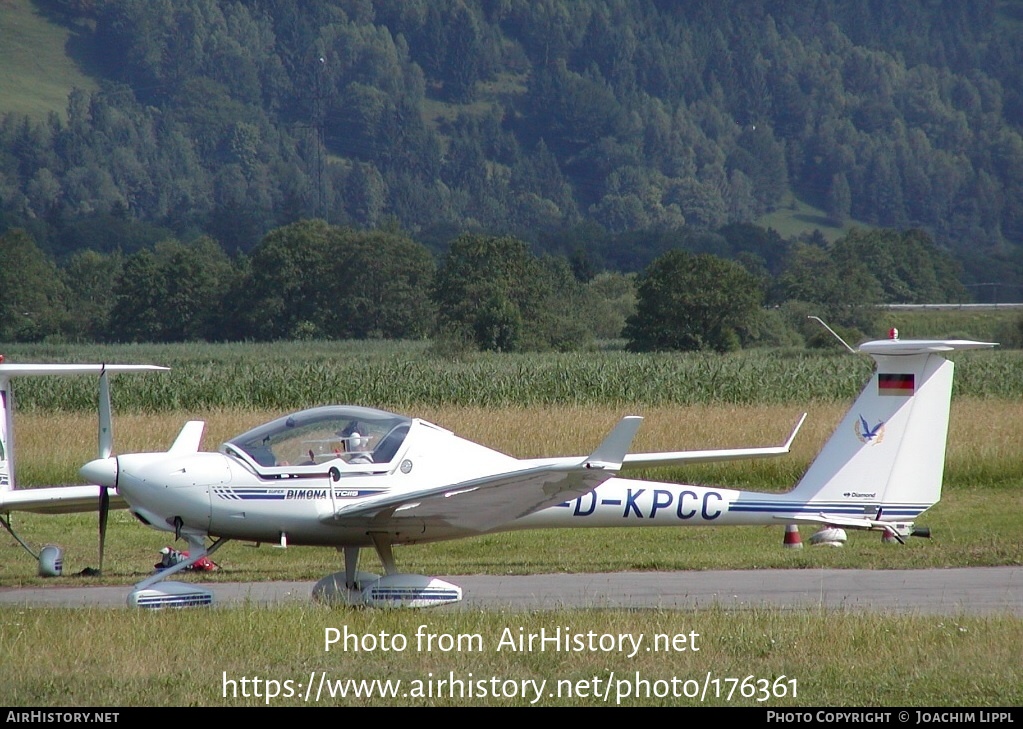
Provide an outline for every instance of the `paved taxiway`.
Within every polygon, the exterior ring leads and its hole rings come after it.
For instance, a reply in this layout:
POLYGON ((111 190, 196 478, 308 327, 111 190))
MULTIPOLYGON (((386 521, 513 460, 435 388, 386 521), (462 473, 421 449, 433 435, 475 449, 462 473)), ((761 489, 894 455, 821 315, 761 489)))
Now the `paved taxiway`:
MULTIPOLYGON (((837 609, 912 614, 1010 614, 1023 616, 1023 567, 992 567, 915 570, 841 570, 827 569, 672 572, 639 572, 494 576, 466 575, 443 577, 463 588, 463 603, 438 609, 519 609, 640 608, 687 609, 719 607, 731 609, 777 608, 784 609, 837 609)), ((0 605, 79 607, 124 607, 131 586, 87 587, 70 585, 76 578, 55 578, 54 586, 0 589, 0 605)), ((313 582, 254 582, 250 583, 206 583, 214 592, 217 605, 247 604, 267 606, 310 601, 313 582)))

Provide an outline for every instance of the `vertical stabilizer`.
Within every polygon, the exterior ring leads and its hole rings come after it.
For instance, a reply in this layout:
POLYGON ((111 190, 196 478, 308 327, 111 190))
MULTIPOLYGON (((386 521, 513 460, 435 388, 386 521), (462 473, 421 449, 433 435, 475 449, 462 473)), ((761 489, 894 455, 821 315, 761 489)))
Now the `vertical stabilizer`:
POLYGON ((940 499, 942 485, 954 366, 943 354, 960 349, 988 348, 994 344, 961 340, 888 340, 866 342, 858 350, 872 356, 877 364, 873 375, 792 494, 820 506, 822 512, 850 515, 883 511, 884 518, 911 520, 940 499))
POLYGON ((13 433, 12 420, 13 402, 9 384, 9 379, 6 375, 0 374, 0 423, 0 492, 12 490, 15 486, 14 479, 13 449, 12 444, 13 433))

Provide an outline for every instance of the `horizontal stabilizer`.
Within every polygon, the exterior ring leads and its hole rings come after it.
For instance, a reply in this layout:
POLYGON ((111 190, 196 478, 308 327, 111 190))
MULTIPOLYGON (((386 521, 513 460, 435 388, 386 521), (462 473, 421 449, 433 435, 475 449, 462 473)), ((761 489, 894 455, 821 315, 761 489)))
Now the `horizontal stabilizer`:
POLYGON ((968 340, 911 340, 885 339, 865 342, 858 347, 859 351, 872 355, 909 355, 935 353, 963 350, 992 348, 998 344, 968 340))

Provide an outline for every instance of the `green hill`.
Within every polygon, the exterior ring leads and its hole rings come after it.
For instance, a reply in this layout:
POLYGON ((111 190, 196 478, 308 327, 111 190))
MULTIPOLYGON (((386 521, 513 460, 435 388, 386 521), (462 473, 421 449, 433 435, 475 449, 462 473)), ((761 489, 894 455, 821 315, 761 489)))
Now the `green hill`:
POLYGON ((83 73, 64 51, 72 37, 71 31, 47 20, 31 0, 0 0, 0 98, 0 114, 14 112, 28 115, 34 118, 44 118, 50 111, 66 112, 68 94, 75 87, 91 90, 98 88, 95 81, 83 73))
POLYGON ((974 2, 823 0, 805 4, 591 0, 398 3, 388 0, 106 2, 95 0, 0 0, 0 112, 12 115, 0 129, 0 172, 5 188, 0 204, 0 229, 27 228, 44 251, 60 259, 80 249, 133 251, 162 238, 209 235, 227 252, 250 251, 277 226, 312 218, 361 229, 395 224, 438 253, 462 230, 515 235, 543 252, 588 254, 590 268, 637 272, 681 234, 707 252, 726 248, 711 236, 727 225, 757 223, 786 238, 817 230, 832 242, 857 229, 921 230, 956 258, 964 285, 1023 288, 1023 45, 1017 41, 1023 0, 974 2), (98 88, 73 130, 45 123, 48 112, 64 113, 70 90, 98 88), (829 226, 828 210, 849 223, 829 226))
POLYGON ((754 221, 761 227, 773 229, 784 238, 790 238, 817 230, 831 243, 846 234, 854 227, 865 229, 875 227, 865 222, 851 220, 841 227, 834 226, 824 211, 788 195, 778 208, 754 221))

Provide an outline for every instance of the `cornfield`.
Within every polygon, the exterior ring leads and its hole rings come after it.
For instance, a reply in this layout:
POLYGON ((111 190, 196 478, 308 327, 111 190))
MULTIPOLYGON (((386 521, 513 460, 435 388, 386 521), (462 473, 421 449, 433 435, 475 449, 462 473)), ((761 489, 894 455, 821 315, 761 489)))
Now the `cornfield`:
MULTIPOLYGON (((111 394, 118 412, 204 411, 238 407, 261 411, 287 411, 321 404, 343 403, 402 410, 416 407, 449 405, 486 408, 585 405, 636 405, 659 406, 790 404, 849 401, 861 389, 871 373, 872 361, 868 357, 797 350, 749 350, 733 354, 679 353, 637 354, 616 351, 534 354, 472 354, 454 357, 439 357, 423 342, 344 342, 336 343, 110 346, 7 346, 7 362, 104 362, 161 364, 172 368, 168 373, 118 375, 111 394)), ((981 398, 1023 399, 1023 352, 1018 350, 957 352, 956 395, 981 398)), ((28 377, 14 383, 19 411, 62 412, 94 411, 96 406, 96 385, 87 377, 28 377)))

